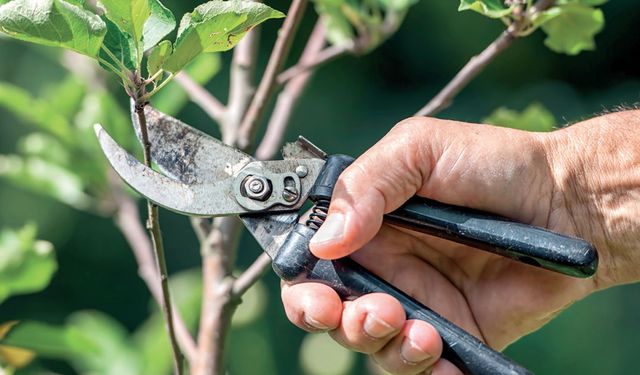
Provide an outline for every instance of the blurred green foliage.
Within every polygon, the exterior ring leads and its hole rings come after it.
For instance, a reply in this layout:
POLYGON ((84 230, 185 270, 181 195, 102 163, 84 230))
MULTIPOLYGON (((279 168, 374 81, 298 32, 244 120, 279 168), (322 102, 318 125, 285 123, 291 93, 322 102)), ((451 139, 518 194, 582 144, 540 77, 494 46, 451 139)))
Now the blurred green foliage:
MULTIPOLYGON (((21 321, 7 329, 5 345, 34 345, 33 336, 48 347, 21 374, 43 373, 167 374, 171 363, 161 316, 138 277, 135 262, 122 236, 112 224, 105 164, 90 126, 99 121, 122 144, 133 150, 136 143, 128 121, 128 101, 117 81, 87 73, 86 63, 77 56, 62 55, 57 51, 0 37, 0 56, 0 78, 0 193, 0 227, 18 227, 33 220, 40 229, 40 235, 56 246, 59 270, 43 293, 13 296, 0 306, 0 322, 21 321), (67 70, 70 61, 77 69, 67 70)), ((503 30, 501 24, 469 12, 458 13, 454 3, 422 1, 411 8, 398 32, 364 58, 347 57, 320 69, 292 119, 287 139, 302 133, 329 152, 359 154, 382 136, 394 123, 411 114, 452 77, 459 68, 503 30)), ((545 47, 542 32, 519 41, 473 82, 441 116, 541 131, 585 118, 611 107, 640 102, 640 83, 636 60, 629 55, 640 46, 640 38, 632 31, 640 11, 634 1, 562 0, 561 7, 590 7, 588 26, 601 21, 592 7, 601 5, 608 26, 596 36, 597 50, 572 57, 555 54, 545 47)), ((640 303, 633 297, 640 289, 635 285, 605 291, 578 303, 546 327, 511 346, 506 353, 539 374, 626 374, 633 371, 638 342, 640 303)), ((342 349, 323 335, 307 335, 287 322, 279 300, 279 282, 270 275, 250 290, 234 318, 227 357, 231 374, 354 374, 368 372, 362 357, 342 349)), ((201 295, 198 248, 187 219, 168 212, 162 214, 173 295, 188 325, 195 330, 201 295)), ((52 251, 42 261, 32 226, 18 231, 4 230, 0 236, 0 269, 9 264, 38 264, 38 278, 28 277, 35 284, 21 290, 30 293, 44 286, 56 267, 52 251)), ((154 105, 217 136, 216 125, 172 82, 154 98, 154 105)), ((186 69, 220 99, 227 95, 229 55, 203 55, 186 69)), ((548 44, 566 53, 592 48, 593 31, 548 44)), ((243 236, 240 247, 240 266, 247 266, 259 251, 250 236, 243 236)), ((266 62, 278 25, 264 25, 259 61, 266 62)), ((192 1, 166 2, 175 15, 190 11, 199 3, 192 1)), ((368 33, 353 16, 340 26, 351 33, 368 33)), ((401 1, 369 1, 369 9, 388 9, 401 1)), ((313 9, 309 9, 300 34, 309 34, 314 18, 313 9)), ((542 30, 559 38, 550 14, 542 30)), ((356 2, 341 0, 317 0, 317 7, 356 2)), ((476 11, 492 1, 462 1, 476 11)), ((276 9, 287 9, 288 1, 267 2, 276 9)), ((303 47, 300 37, 294 46, 294 57, 303 47)), ((11 285, 0 271, 0 286, 11 285)), ((373 18, 364 26, 384 21, 373 18)), ((337 7, 342 17, 347 8, 337 7)))

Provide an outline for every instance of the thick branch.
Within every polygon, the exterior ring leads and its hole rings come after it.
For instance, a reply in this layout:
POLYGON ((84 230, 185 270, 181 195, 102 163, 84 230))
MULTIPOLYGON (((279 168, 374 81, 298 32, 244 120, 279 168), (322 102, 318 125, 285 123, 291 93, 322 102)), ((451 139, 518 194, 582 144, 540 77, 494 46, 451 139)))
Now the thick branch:
POLYGON ((230 145, 236 145, 238 136, 239 127, 255 93, 254 76, 256 66, 257 50, 260 34, 260 28, 253 28, 242 40, 239 44, 235 47, 231 66, 229 95, 227 111, 221 130, 224 142, 230 145))
POLYGON ((219 123, 224 119, 225 107, 208 91, 195 81, 185 72, 180 72, 173 78, 185 91, 191 100, 203 109, 211 119, 219 123))
POLYGON ((242 149, 247 149, 252 141, 257 125, 262 119, 265 109, 272 94, 276 87, 276 80, 277 76, 281 71, 287 58, 296 32, 305 10, 308 0, 293 0, 293 1, 282 27, 279 31, 278 36, 260 84, 245 116, 240 126, 238 144, 242 149))
MULTIPOLYGON (((159 272, 162 292, 161 305, 173 354, 174 364, 174 373, 180 375, 183 373, 182 358, 182 354, 178 345, 174 328, 173 313, 168 282, 168 276, 164 254, 164 250, 162 236, 159 224, 159 217, 158 206, 147 200, 148 215, 147 226, 155 253, 156 265, 159 272)), ((146 120, 144 109, 146 103, 136 99, 136 113, 141 131, 145 165, 151 167, 151 145, 149 141, 146 120)), ((144 97, 144 86, 141 86, 138 93, 135 94, 140 98, 144 97)))
MULTIPOLYGON (((156 269, 152 246, 148 236, 141 224, 141 220, 136 203, 121 190, 121 185, 114 187, 119 190, 114 193, 116 199, 117 211, 115 215, 115 222, 118 227, 127 241, 133 252, 138 265, 138 273, 147 286, 153 298, 161 305, 162 293, 160 286, 160 278, 156 269)), ((194 361, 196 354, 196 344, 178 310, 174 306, 173 311, 176 335, 182 349, 190 361, 194 361)))
POLYGON ((478 55, 471 58, 468 62, 442 90, 422 108, 416 114, 416 116, 432 116, 449 106, 457 94, 465 87, 496 58, 499 54, 510 46, 518 36, 519 32, 529 24, 530 17, 534 14, 550 7, 555 2, 552 0, 541 0, 536 3, 523 17, 513 23, 495 40, 478 55))
POLYGON ((193 374, 200 375, 223 374, 224 341, 230 326, 230 320, 236 305, 236 301, 232 296, 233 279, 232 274, 234 252, 232 250, 236 248, 240 230, 240 221, 235 217, 221 217, 214 220, 212 229, 206 239, 201 245, 201 250, 203 257, 203 298, 198 339, 198 360, 193 368, 193 374))
MULTIPOLYGON (((297 103, 312 74, 312 70, 306 70, 299 73, 287 83, 283 90, 278 96, 276 104, 270 119, 268 125, 265 135, 257 149, 256 156, 258 159, 265 160, 273 157, 279 148, 284 133, 288 124, 291 114, 297 103)), ((317 61, 319 56, 322 54, 325 43, 325 30, 322 22, 318 21, 296 66, 307 66, 312 62, 317 61)))
MULTIPOLYGON (((201 251, 203 258, 203 299, 198 340, 198 360, 193 367, 193 374, 200 375, 223 374, 224 341, 230 326, 231 318, 237 304, 237 299, 232 296, 232 271, 236 245, 240 230, 240 221, 232 217, 223 217, 214 219, 201 243, 201 251)), ((259 37, 259 29, 254 29, 235 47, 231 71, 231 80, 228 106, 221 128, 223 142, 237 147, 238 129, 254 94, 254 75, 259 37)), ((192 219, 197 228, 202 228, 202 219, 192 219)))

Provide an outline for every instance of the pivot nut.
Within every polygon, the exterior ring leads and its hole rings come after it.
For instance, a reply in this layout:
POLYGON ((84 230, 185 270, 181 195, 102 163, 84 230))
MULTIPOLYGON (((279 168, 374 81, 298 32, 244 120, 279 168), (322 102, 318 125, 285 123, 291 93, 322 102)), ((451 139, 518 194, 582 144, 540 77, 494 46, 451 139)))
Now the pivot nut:
POLYGON ((260 176, 250 175, 245 178, 242 184, 243 190, 244 195, 249 198, 254 200, 263 201, 267 200, 271 193, 271 186, 267 178, 260 176))

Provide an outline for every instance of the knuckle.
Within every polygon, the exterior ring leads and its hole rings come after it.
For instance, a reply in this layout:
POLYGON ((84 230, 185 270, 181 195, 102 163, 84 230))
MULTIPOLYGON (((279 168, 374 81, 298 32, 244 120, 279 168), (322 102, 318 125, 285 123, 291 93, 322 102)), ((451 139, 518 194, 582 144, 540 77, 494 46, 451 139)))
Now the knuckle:
POLYGON ((418 127, 423 126, 428 123, 429 123, 429 119, 424 117, 417 116, 413 116, 402 120, 395 125, 392 129, 392 131, 411 131, 418 127))

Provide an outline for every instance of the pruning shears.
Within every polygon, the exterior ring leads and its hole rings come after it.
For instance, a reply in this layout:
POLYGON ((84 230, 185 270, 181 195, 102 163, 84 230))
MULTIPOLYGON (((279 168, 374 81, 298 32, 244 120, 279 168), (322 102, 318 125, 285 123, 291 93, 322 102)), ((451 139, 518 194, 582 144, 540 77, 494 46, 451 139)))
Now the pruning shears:
MULTIPOLYGON (((352 299, 373 292, 389 293, 401 302, 409 319, 419 319, 432 324, 443 338, 443 356, 467 374, 530 374, 530 372, 403 292, 370 272, 349 258, 328 261, 315 258, 308 249, 309 241, 326 217, 334 186, 339 175, 354 159, 343 155, 328 155, 303 137, 285 145, 282 152, 283 160, 261 161, 147 105, 145 110, 152 160, 161 172, 148 168, 119 146, 98 124, 96 133, 104 153, 114 169, 126 183, 139 193, 160 206, 185 215, 207 217, 237 215, 271 259, 274 271, 286 282, 319 281, 334 288, 343 299, 352 299), (301 224, 299 211, 308 199, 315 204, 307 221, 301 224)), ((595 273, 598 259, 594 247, 583 240, 551 232, 545 229, 519 223, 488 213, 414 197, 399 209, 386 215, 385 220, 389 223, 468 245, 538 267, 576 277, 589 277, 595 273)), ((139 124, 134 114, 133 121, 140 136, 139 124)))

